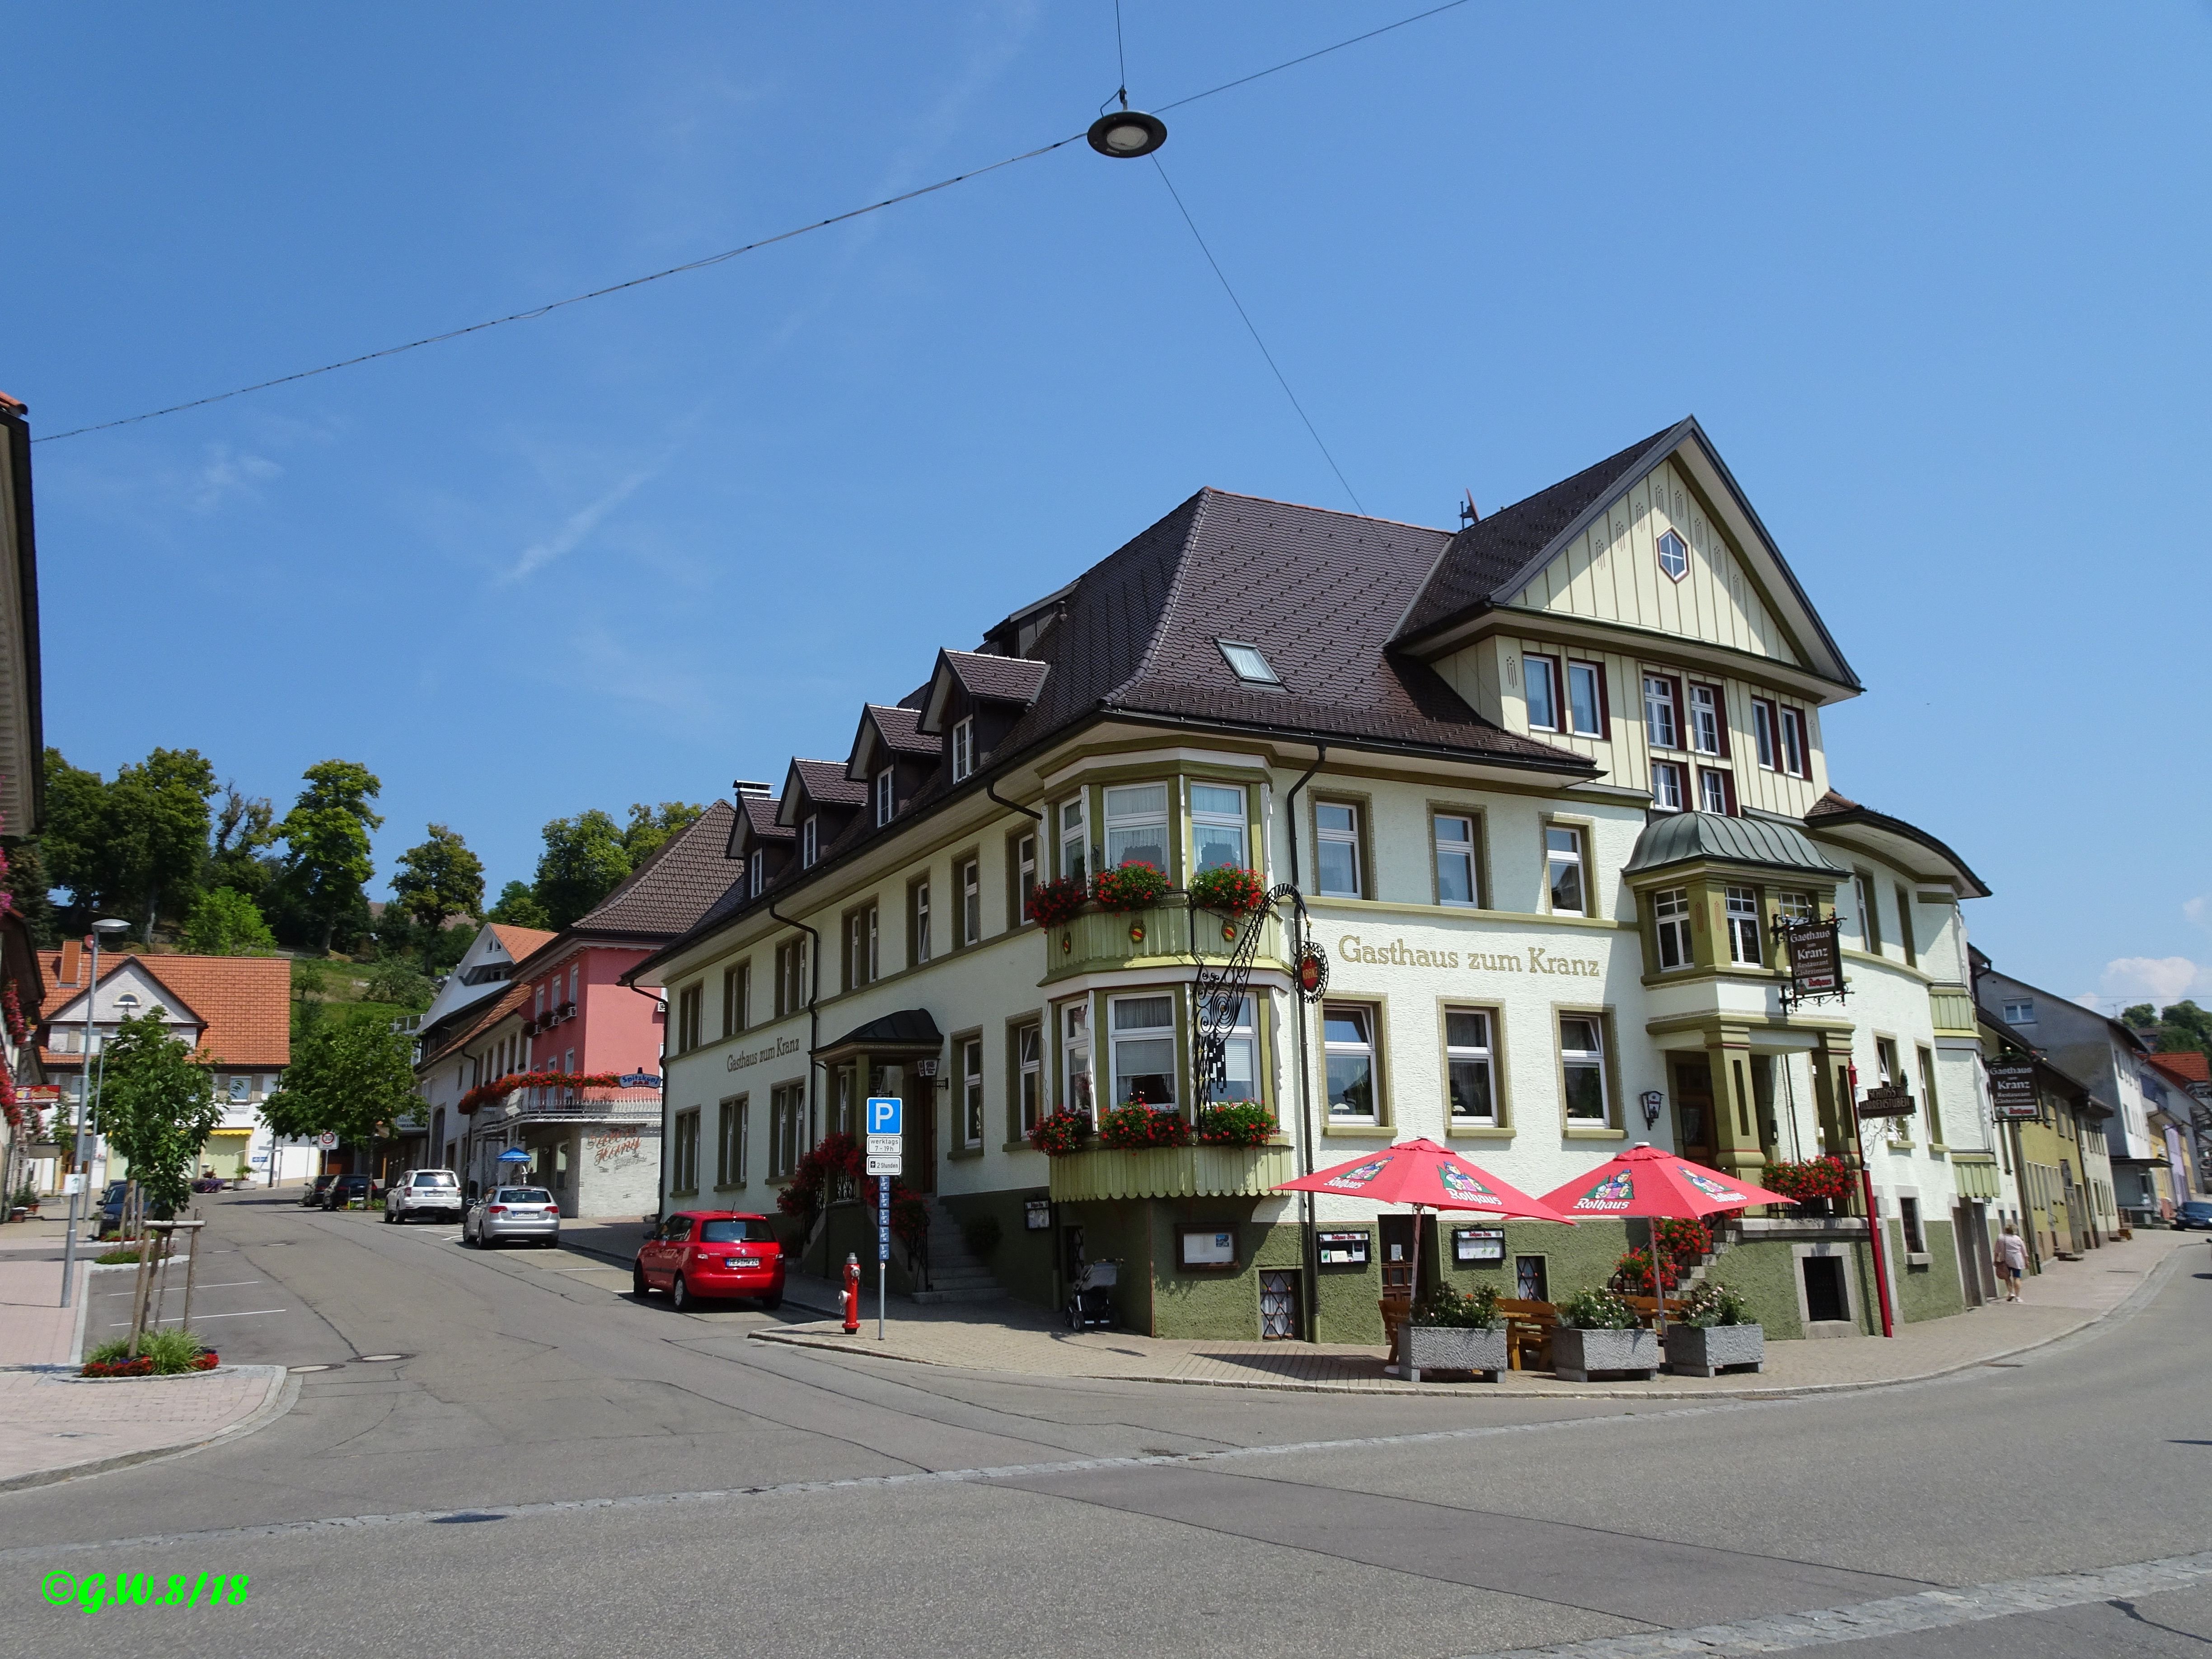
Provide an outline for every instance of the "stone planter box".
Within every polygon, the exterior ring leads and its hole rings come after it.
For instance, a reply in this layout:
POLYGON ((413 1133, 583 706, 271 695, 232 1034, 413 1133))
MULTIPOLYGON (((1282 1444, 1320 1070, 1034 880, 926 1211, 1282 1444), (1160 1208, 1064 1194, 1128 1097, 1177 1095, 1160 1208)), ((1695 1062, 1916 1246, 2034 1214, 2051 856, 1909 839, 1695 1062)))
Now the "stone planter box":
POLYGON ((1703 1328, 1670 1324, 1663 1336, 1668 1370, 1677 1374, 1712 1376, 1725 1370, 1746 1368, 1756 1372, 1763 1369, 1764 1328, 1756 1324, 1703 1328))
POLYGON ((1649 1329, 1583 1329, 1562 1324, 1552 1334, 1556 1376, 1562 1380, 1589 1381, 1594 1374, 1634 1374, 1647 1381, 1656 1374, 1661 1358, 1657 1335, 1649 1329))
POLYGON ((1508 1367, 1508 1332, 1504 1328, 1408 1325, 1401 1328, 1405 1375, 1409 1381, 1419 1382, 1424 1370, 1484 1372, 1492 1382, 1508 1367))

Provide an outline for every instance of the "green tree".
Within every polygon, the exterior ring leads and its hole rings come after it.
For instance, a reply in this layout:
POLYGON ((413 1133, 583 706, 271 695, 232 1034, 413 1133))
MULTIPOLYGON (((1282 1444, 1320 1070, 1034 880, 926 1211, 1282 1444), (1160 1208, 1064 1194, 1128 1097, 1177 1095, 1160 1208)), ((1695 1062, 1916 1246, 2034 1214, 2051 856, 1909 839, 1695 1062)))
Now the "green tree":
POLYGON ((118 908, 128 902, 143 916, 140 938, 149 943, 161 915, 181 915, 198 895, 210 836, 210 801, 218 789, 211 765, 195 750, 173 750, 156 748, 143 763, 123 765, 107 792, 107 817, 118 889, 107 896, 118 908))
POLYGON ((2156 1010, 2150 1002, 2129 1006, 2122 1012, 2120 1018, 2123 1023, 2132 1029, 2140 1031, 2148 1031, 2154 1029, 2158 1023, 2156 1010))
POLYGON ((292 1139, 334 1130, 347 1144, 367 1143, 388 1132, 392 1121, 413 1111, 417 1102, 410 1038, 380 1019, 318 1023, 295 1042, 282 1087, 264 1103, 264 1116, 276 1134, 292 1139))
POLYGON ((483 875, 481 860, 466 846, 462 837, 445 824, 428 824, 428 840, 402 854, 390 886, 401 908, 422 935, 426 962, 429 945, 453 915, 477 916, 483 904, 483 875))
POLYGON ((373 873, 369 833, 384 822, 367 804, 380 793, 380 781, 359 763, 331 759, 308 768, 302 776, 307 786, 276 830, 287 847, 283 871, 296 902, 318 930, 319 948, 327 954, 340 921, 350 921, 365 908, 364 890, 373 873))
POLYGON ((47 748, 44 755, 46 818, 41 838, 41 859, 52 888, 68 890, 70 896, 61 920, 67 933, 82 933, 96 915, 106 888, 112 884, 106 864, 106 786, 100 774, 71 766, 58 749, 47 748))
POLYGON ((253 798, 244 795, 232 781, 223 786, 222 803, 214 810, 206 883, 210 887, 229 886, 258 902, 271 875, 271 862, 266 854, 277 839, 272 805, 266 797, 253 798))
POLYGON ((57 911, 51 896, 52 884, 46 874, 40 841, 35 837, 9 838, 0 843, 4 845, 7 865, 4 885, 10 909, 23 920, 35 945, 51 946, 58 943, 60 935, 57 911))
POLYGON ((704 815, 705 805, 665 800, 656 809, 643 803, 634 803, 629 809, 629 823, 622 833, 623 844, 631 869, 635 870, 659 846, 704 815))
POLYGON ((544 930, 551 928, 550 918, 532 887, 520 880, 511 880, 503 886, 498 898, 486 913, 486 921, 504 925, 544 930))
POLYGON ((184 949, 191 953, 216 956, 267 955, 275 951, 276 941, 256 903, 244 894, 226 885, 204 892, 187 919, 179 939, 184 949))
POLYGON ((209 1069, 195 1060, 191 1044, 169 1035, 163 1010, 157 1006, 141 1017, 124 1019, 106 1042, 98 1109, 100 1130, 129 1162, 130 1171, 155 1205, 181 1206, 189 1194, 193 1164, 222 1115, 209 1069))
POLYGON ((2212 1011, 2206 1011, 2192 1000, 2185 1000, 2164 1008, 2153 1032, 2159 1048, 2166 1052, 2197 1050, 2212 1059, 2212 1011))
POLYGON ((430 981, 404 959, 392 958, 378 963, 371 971, 365 989, 366 1000, 377 1004, 388 1005, 417 1013, 428 1006, 434 994, 430 981))
POLYGON ((538 863, 534 891, 553 929, 565 928, 590 910, 629 873, 631 865, 622 830, 609 814, 592 808, 569 818, 554 819, 543 828, 545 848, 538 863))

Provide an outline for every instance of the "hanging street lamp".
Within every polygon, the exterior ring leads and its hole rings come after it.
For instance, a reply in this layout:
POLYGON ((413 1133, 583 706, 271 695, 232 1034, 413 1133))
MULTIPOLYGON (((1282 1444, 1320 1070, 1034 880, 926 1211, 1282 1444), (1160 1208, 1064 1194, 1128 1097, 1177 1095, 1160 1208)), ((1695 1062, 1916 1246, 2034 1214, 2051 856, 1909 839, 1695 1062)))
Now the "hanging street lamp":
POLYGON ((1147 155, 1163 147, 1168 132, 1164 122, 1151 113, 1127 108, 1125 101, 1124 107, 1100 117, 1088 128, 1087 139, 1091 146, 1100 154, 1114 159, 1133 159, 1147 155))

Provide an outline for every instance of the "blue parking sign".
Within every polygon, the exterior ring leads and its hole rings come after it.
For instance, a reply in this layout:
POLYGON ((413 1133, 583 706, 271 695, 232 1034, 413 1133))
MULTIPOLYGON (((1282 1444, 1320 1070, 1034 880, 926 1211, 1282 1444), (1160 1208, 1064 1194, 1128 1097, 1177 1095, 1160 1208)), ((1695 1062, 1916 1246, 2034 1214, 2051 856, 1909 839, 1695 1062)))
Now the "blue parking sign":
POLYGON ((866 1101, 866 1133, 872 1135, 899 1135, 902 1133, 902 1101, 898 1097, 869 1097, 866 1101))

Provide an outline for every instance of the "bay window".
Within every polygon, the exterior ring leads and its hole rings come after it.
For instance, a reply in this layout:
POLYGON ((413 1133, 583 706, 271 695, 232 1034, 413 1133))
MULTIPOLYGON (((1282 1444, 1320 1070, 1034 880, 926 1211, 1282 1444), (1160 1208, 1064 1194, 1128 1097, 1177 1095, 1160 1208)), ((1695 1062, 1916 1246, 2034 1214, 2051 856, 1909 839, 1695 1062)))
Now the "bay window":
POLYGON ((1228 866, 1247 867, 1246 852, 1247 824, 1244 788, 1193 782, 1189 790, 1193 849, 1197 871, 1228 866))
POLYGON ((1105 790, 1105 866, 1114 870, 1127 863, 1144 864, 1165 875, 1170 869, 1167 850, 1168 790, 1166 784, 1147 784, 1105 790))
POLYGON ((1246 996, 1236 999, 1233 1010, 1224 1008, 1225 999, 1210 998, 1201 1004, 1200 1030, 1212 1027, 1217 1018, 1226 1013, 1222 1073, 1211 1080, 1207 1095, 1210 1103, 1258 1101, 1255 998, 1246 996))
POLYGON ((1177 1071, 1173 995, 1118 996, 1109 1000, 1114 1098, 1117 1104, 1136 1103, 1172 1111, 1176 1104, 1176 1080, 1177 1071))
POLYGON ((1058 809, 1060 856, 1059 876, 1082 881, 1088 871, 1088 842, 1085 798, 1079 794, 1073 799, 1062 803, 1058 809))
POLYGON ((1087 1118, 1095 1117, 1091 1064, 1091 1006, 1088 999, 1066 1005, 1062 1011, 1063 1084, 1061 1103, 1064 1109, 1087 1118))
POLYGON ((1764 956, 1757 889, 1748 886, 1729 885, 1724 895, 1725 915, 1731 961, 1742 965, 1764 965, 1764 956))
POLYGON ((1656 937, 1656 954, 1661 971, 1669 971, 1689 966, 1692 962, 1691 914, 1686 887, 1655 893, 1653 901, 1656 937))

